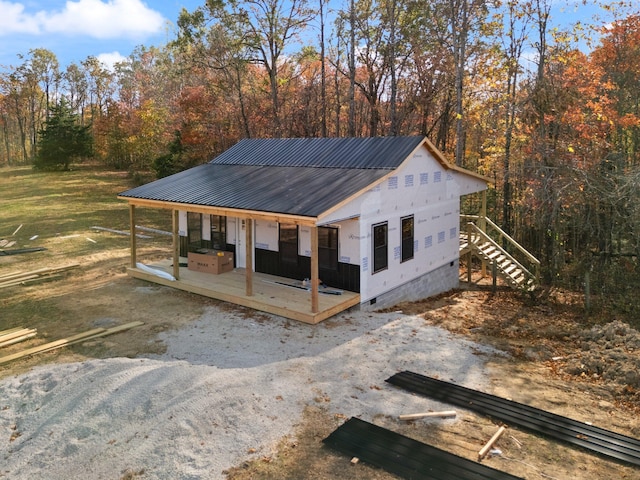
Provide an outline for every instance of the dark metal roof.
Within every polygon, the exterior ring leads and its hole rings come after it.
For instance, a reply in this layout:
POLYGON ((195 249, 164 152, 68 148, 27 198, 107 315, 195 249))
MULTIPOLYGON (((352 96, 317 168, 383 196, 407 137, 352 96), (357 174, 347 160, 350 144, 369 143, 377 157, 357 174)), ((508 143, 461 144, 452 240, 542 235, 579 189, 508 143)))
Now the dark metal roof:
POLYGON ((259 167, 239 165, 227 165, 205 164, 130 190, 120 194, 121 197, 132 198, 245 210, 250 210, 316 217, 347 198, 365 188, 390 172, 379 169, 326 169, 298 167, 259 167))
POLYGON ((379 137, 375 138, 251 139, 243 140, 210 162, 122 193, 120 197, 207 206, 316 217, 379 180, 401 164, 422 141, 424 137, 379 137))
POLYGON ((217 157, 210 163, 234 165, 274 166, 357 169, 396 169, 425 138, 420 136, 406 137, 331 138, 296 138, 274 139, 245 139, 217 157))

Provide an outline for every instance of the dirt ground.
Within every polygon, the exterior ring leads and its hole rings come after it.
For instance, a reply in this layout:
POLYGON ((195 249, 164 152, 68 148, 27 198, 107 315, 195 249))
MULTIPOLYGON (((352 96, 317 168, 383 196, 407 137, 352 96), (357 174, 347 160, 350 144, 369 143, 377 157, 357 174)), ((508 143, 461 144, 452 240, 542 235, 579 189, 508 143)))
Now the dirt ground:
MULTIPOLYGON (((637 331, 620 322, 608 323, 584 315, 579 297, 558 293, 534 300, 502 287, 494 294, 489 287, 476 284, 423 301, 399 305, 393 309, 424 318, 425 325, 438 325, 476 342, 493 345, 509 355, 486 357, 493 387, 491 393, 625 434, 640 438, 640 338, 637 331)), ((34 366, 46 363, 80 361, 88 358, 133 357, 142 353, 160 353, 164 347, 156 338, 159 332, 177 328, 199 317, 207 306, 214 304, 238 311, 237 307, 126 277, 128 250, 124 249, 81 259, 84 266, 67 272, 63 278, 42 285, 0 289, 2 328, 22 326, 38 329, 38 336, 29 342, 3 348, 3 355, 92 328, 116 325, 136 320, 145 322, 134 333, 118 334, 0 366, 0 378, 25 372, 34 366), (147 295, 161 289, 164 295, 147 295)), ((330 416, 320 400, 317 405, 308 407, 295 435, 283 439, 276 455, 240 465, 228 472, 230 479, 391 479, 395 476, 363 464, 351 465, 349 459, 324 447, 321 440, 346 419, 330 416)), ((529 479, 640 479, 640 470, 513 429, 509 428, 496 446, 501 452, 483 461, 486 465, 529 479)), ((489 420, 468 412, 459 412, 458 422, 444 423, 437 420, 402 422, 395 418, 381 416, 376 423, 395 431, 476 461, 478 451, 499 427, 489 420)), ((160 253, 151 245, 140 250, 139 257, 151 260, 160 253)), ((248 318, 260 317, 260 313, 242 310, 248 318)), ((2 270, 9 271, 13 265, 5 263, 2 270)), ((139 475, 133 472, 122 478, 135 478, 139 475)))

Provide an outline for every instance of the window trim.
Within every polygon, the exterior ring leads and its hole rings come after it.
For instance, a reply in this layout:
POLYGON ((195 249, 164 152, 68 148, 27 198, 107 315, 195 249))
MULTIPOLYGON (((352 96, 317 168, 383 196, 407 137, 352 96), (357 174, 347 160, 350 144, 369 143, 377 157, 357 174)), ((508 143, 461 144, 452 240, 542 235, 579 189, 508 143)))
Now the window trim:
POLYGON ((372 273, 374 274, 388 269, 389 262, 388 255, 388 247, 389 241, 388 232, 389 234, 388 221, 372 224, 372 243, 371 241, 372 249, 372 273), (376 244, 377 237, 376 236, 376 229, 384 226, 384 238, 385 242, 384 245, 378 246, 376 244), (384 265, 380 264, 379 268, 377 260, 381 260, 384 259, 384 265), (380 254, 384 251, 384 255, 380 254))
POLYGON ((403 263, 413 259, 415 255, 414 241, 415 237, 415 230, 414 215, 413 214, 401 218, 401 234, 400 232, 401 240, 401 263, 403 263), (411 233, 410 237, 405 238, 405 225, 404 225, 407 220, 411 220, 411 233))

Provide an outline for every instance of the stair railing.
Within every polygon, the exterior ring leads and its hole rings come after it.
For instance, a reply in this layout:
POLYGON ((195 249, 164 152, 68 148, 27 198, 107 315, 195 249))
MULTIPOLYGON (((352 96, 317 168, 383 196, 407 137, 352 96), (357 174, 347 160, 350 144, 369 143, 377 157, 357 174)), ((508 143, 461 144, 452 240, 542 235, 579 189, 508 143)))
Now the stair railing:
MULTIPOLYGON (((536 283, 539 283, 540 267, 541 264, 539 260, 524 248, 490 219, 486 217, 475 215, 460 215, 461 220, 472 225, 472 232, 493 243, 499 248, 516 264, 524 271, 534 278, 536 283), (529 269, 525 268, 520 261, 516 260, 507 250, 508 249, 501 246, 506 244, 522 256, 529 265, 529 269), (488 230, 491 229, 494 236, 489 235, 488 230)), ((477 242, 472 242, 471 236, 469 236, 469 244, 477 242)))

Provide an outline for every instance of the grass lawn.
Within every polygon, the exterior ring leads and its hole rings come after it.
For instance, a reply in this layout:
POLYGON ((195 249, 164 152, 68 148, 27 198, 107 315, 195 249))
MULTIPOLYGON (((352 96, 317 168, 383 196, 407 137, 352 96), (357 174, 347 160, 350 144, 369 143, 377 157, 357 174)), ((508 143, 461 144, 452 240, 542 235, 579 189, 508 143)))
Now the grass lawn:
MULTIPOLYGON (((67 172, 34 172, 31 167, 0 167, 0 241, 15 242, 11 247, 1 246, 8 251, 19 248, 44 247, 43 251, 13 255, 0 255, 0 276, 18 272, 29 272, 43 268, 59 268, 77 264, 77 268, 66 274, 85 280, 87 285, 116 272, 123 273, 130 262, 130 236, 92 229, 96 226, 123 231, 129 231, 129 210, 126 202, 117 199, 117 194, 134 186, 126 172, 108 170, 96 165, 79 165, 75 170, 67 172)), ((34 326, 41 325, 57 315, 55 304, 50 299, 65 282, 52 281, 27 287, 0 288, 0 330, 27 324, 34 326)), ((136 224, 163 230, 171 230, 171 214, 167 211, 151 209, 136 209, 136 224)), ((156 236, 150 239, 139 239, 138 246, 140 254, 171 248, 170 238, 156 236)))

